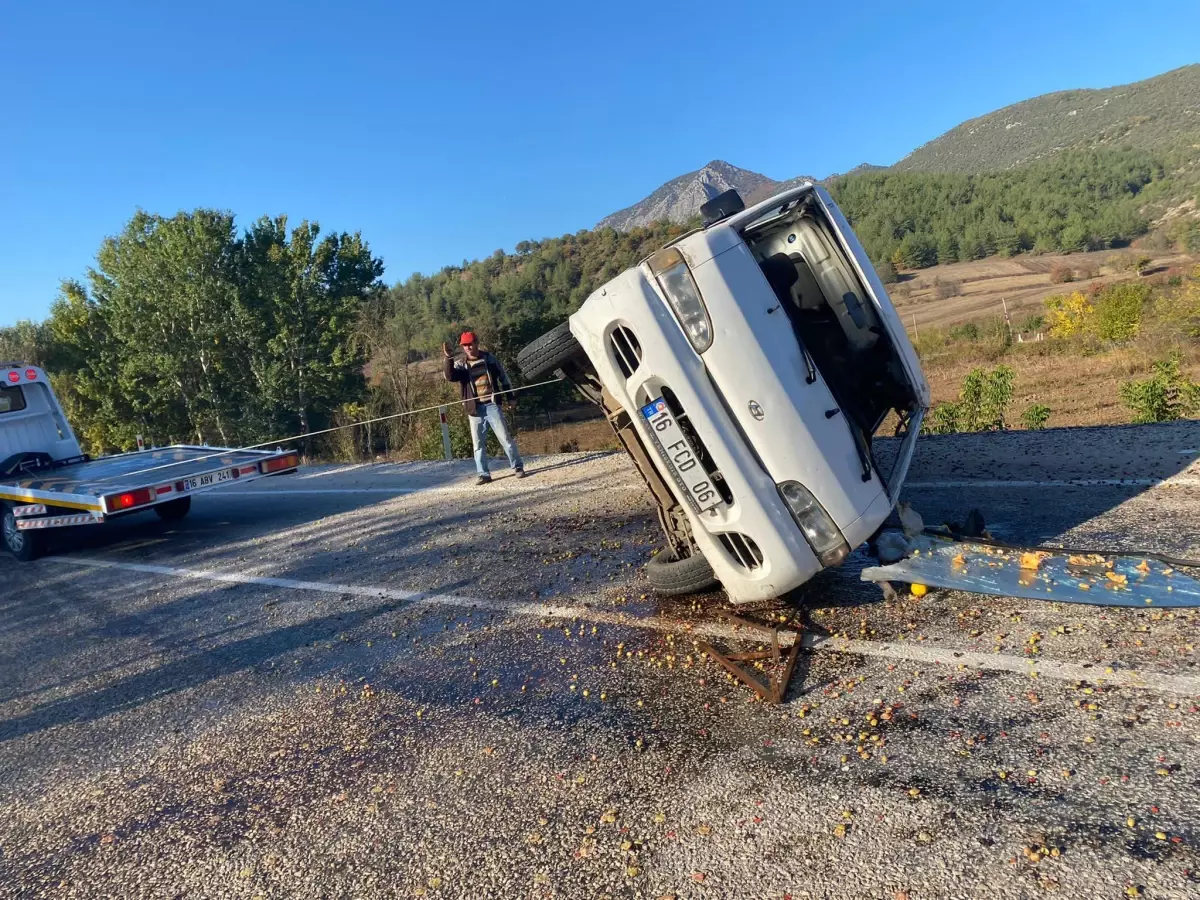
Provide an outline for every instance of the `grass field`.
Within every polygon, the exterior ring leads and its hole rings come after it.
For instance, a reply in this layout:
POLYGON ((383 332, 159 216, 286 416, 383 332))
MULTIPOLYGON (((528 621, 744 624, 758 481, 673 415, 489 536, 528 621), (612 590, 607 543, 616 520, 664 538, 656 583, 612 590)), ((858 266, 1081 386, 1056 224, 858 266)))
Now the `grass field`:
POLYGON ((990 257, 982 260, 944 265, 902 274, 902 281, 888 290, 911 336, 914 331, 914 316, 918 343, 921 328, 936 327, 942 328, 965 322, 1003 316, 1005 302, 1015 328, 1027 317, 1043 313, 1045 298, 1096 282, 1106 284, 1138 277, 1123 267, 1129 258, 1145 255, 1153 259, 1147 276, 1152 277, 1175 269, 1187 270, 1196 262, 1195 258, 1171 252, 1155 253, 1137 249, 1063 255, 1051 254, 1035 256, 1025 255, 1010 258, 990 257), (1053 283, 1050 275, 1056 267, 1071 268, 1076 283, 1053 283))

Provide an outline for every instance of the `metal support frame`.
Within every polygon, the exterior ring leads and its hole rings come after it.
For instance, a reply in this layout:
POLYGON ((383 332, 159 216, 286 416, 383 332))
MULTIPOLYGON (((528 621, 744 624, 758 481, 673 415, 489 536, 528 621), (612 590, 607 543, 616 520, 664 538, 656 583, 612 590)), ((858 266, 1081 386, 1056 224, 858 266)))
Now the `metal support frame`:
MULTIPOLYGON (((749 688, 764 702, 774 705, 783 702, 790 684, 802 643, 803 628, 795 623, 762 622, 743 615, 721 610, 722 617, 733 623, 762 632, 771 642, 770 649, 746 651, 722 652, 709 642, 699 642, 700 649, 736 679, 749 688), (741 663, 758 662, 769 660, 774 670, 768 673, 765 681, 741 663), (785 633, 792 638, 786 651, 781 647, 780 634, 785 633)), ((791 608, 780 605, 756 611, 774 613, 791 608)))

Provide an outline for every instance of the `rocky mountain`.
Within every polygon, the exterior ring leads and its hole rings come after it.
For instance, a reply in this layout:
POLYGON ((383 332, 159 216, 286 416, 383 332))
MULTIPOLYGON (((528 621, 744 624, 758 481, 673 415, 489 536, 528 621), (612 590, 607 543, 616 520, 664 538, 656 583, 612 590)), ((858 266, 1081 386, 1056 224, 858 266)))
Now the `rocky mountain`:
POLYGON ((737 167, 720 160, 714 160, 699 170, 682 175, 664 184, 644 199, 603 219, 597 227, 611 227, 622 231, 660 221, 683 223, 697 215, 702 204, 726 190, 735 188, 745 200, 756 195, 769 196, 778 183, 763 175, 737 167))
MULTIPOLYGON (((1136 83, 1104 89, 1066 91, 1042 95, 969 120, 914 151, 890 168, 864 163, 841 175, 829 175, 826 184, 840 177, 883 171, 951 172, 972 174, 1005 169, 1049 156, 1062 150, 1128 146, 1162 155, 1176 171, 1179 189, 1200 184, 1200 64, 1194 64, 1136 83)), ((730 188, 736 188, 749 206, 811 177, 803 175, 780 182, 717 159, 702 168, 667 182, 643 200, 603 219, 598 226, 624 230, 662 220, 683 223, 697 215, 703 202, 730 188)))
POLYGON ((1129 146, 1146 151, 1181 152, 1195 159, 1200 145, 1200 64, 1194 64, 1142 81, 1106 89, 1065 91, 1042 95, 969 120, 912 152, 893 167, 897 170, 971 173, 1008 168, 1065 150, 1129 146))

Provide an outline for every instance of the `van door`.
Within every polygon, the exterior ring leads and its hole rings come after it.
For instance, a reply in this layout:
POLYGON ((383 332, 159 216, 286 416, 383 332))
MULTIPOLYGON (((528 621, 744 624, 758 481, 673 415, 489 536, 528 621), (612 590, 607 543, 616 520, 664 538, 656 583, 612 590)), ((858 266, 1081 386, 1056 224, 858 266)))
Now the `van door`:
POLYGON ((930 390, 921 368, 920 362, 886 290, 875 271, 874 267, 852 230, 846 218, 827 191, 822 186, 815 186, 814 192, 820 206, 834 233, 854 266, 903 365, 914 392, 922 407, 928 407, 931 402, 930 390))

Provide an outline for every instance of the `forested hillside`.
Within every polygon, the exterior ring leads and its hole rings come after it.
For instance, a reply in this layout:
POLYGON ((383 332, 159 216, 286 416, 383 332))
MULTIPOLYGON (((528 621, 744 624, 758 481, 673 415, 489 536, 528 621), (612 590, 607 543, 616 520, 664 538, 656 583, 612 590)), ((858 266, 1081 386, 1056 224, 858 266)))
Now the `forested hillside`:
POLYGON ((1198 160, 1196 148, 1200 143, 1200 64, 1194 64, 1135 83, 1096 90, 1070 90, 1041 95, 964 122, 905 157, 893 167, 901 171, 976 173, 1007 168, 1073 150, 1118 148, 1126 145, 1165 156, 1198 160))
POLYGON ((841 177, 830 185, 830 191, 849 218, 856 233, 876 263, 891 262, 897 267, 922 268, 936 264, 1027 252, 1052 252, 1107 248, 1145 233, 1150 223, 1142 208, 1149 198, 1166 190, 1169 184, 1162 162, 1140 151, 1072 152, 1015 169, 977 175, 912 172, 879 171, 841 177))

